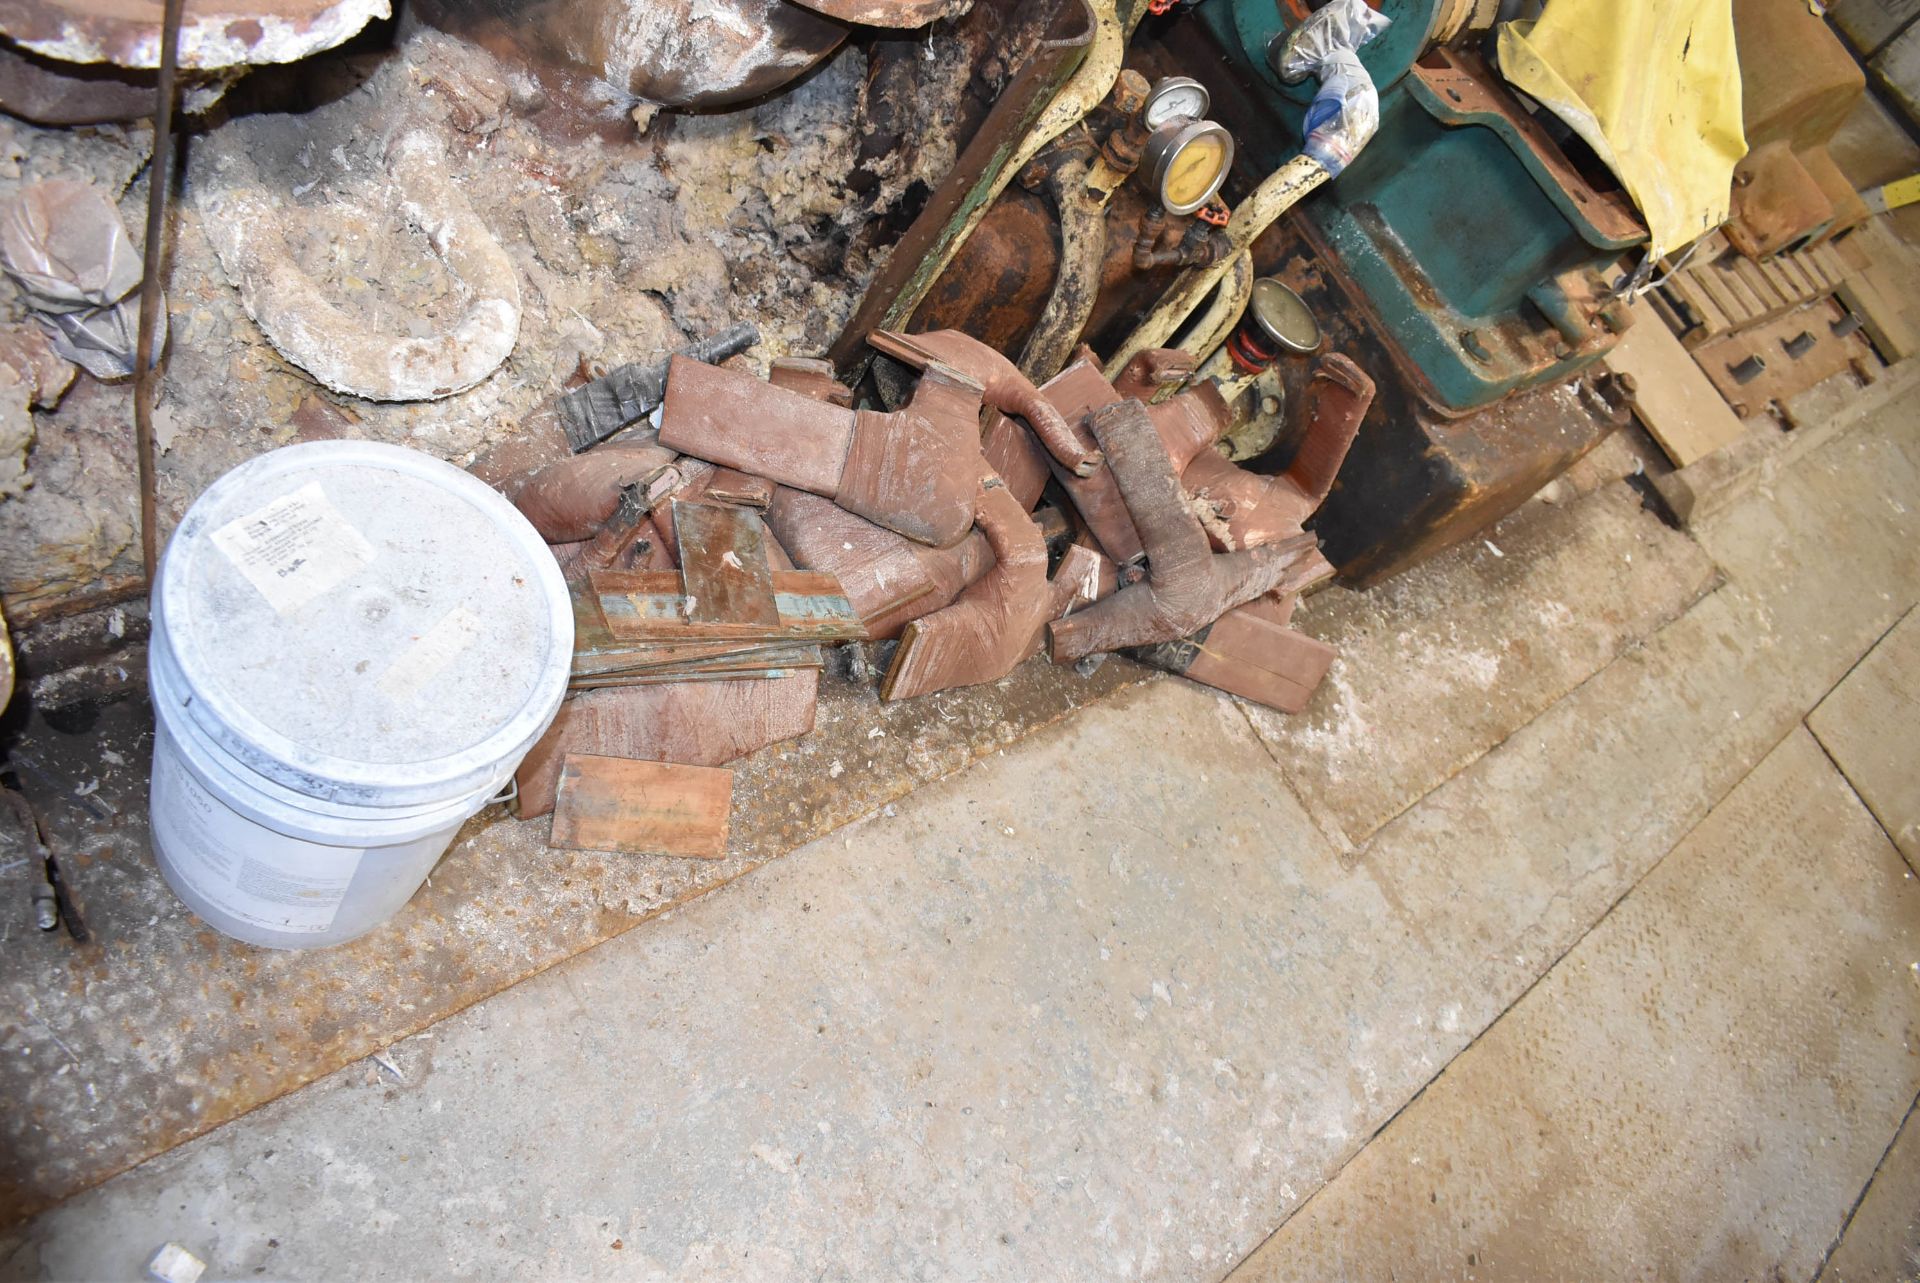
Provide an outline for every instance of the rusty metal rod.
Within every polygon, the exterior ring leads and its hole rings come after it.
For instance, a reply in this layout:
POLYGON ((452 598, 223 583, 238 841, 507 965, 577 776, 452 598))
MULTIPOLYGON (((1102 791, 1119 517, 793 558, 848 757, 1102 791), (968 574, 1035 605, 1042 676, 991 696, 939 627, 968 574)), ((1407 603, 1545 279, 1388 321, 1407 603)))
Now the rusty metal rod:
POLYGON ((159 278, 163 256, 163 236, 168 193, 179 35, 185 0, 165 0, 153 133, 136 358, 134 397, 135 436, 140 493, 140 528, 144 576, 150 589, 157 568, 158 548, 155 446, 152 420, 156 334, 162 297, 159 278))

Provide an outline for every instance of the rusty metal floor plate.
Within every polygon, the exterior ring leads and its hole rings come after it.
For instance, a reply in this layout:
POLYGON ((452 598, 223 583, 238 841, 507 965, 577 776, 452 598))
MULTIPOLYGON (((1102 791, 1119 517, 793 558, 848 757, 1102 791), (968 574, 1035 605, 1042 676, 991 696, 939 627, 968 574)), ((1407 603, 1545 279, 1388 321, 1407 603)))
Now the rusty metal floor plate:
POLYGON ((34 727, 24 746, 46 775, 29 781, 95 941, 84 946, 30 929, 24 876, 15 871, 16 912, 0 912, 0 1160, 0 1223, 12 1222, 261 1105, 718 886, 1147 676, 1145 670, 1116 659, 1089 678, 1031 661, 999 684, 883 706, 871 688, 824 680, 814 734, 758 752, 736 765, 732 832, 725 860, 690 860, 549 850, 547 821, 515 822, 496 807, 470 823, 423 889, 392 923, 336 949, 305 953, 270 952, 231 941, 203 925, 170 894, 148 854, 145 783, 151 744, 151 715, 142 699, 107 705, 92 726, 34 727))

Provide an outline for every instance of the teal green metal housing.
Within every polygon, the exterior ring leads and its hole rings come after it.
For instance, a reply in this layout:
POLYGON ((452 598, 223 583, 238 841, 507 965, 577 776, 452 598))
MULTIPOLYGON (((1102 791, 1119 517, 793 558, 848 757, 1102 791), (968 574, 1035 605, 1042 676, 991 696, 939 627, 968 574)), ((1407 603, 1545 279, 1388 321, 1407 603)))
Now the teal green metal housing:
MULTIPOLYGON (((1237 46, 1267 84, 1287 100, 1305 106, 1316 90, 1312 79, 1291 85, 1281 81, 1272 69, 1269 53, 1274 41, 1290 32, 1297 22, 1282 15, 1285 0, 1217 0, 1196 10, 1215 30, 1227 48, 1237 46)), ((1380 0, 1377 8, 1392 24, 1360 50, 1361 61, 1380 89, 1389 88, 1402 77, 1427 46, 1437 7, 1433 0, 1380 0)))
MULTIPOLYGON (((1393 346, 1396 362, 1417 392, 1443 414, 1460 414, 1493 403, 1512 392, 1562 382, 1605 355, 1627 324, 1622 305, 1608 298, 1604 271, 1647 234, 1623 193, 1589 181, 1478 55, 1443 49, 1421 54, 1436 6, 1433 0, 1383 0, 1380 6, 1395 22, 1360 53, 1382 89, 1380 131, 1347 169, 1298 210, 1307 235, 1331 266, 1345 275, 1393 346)), ((1277 0, 1222 0, 1198 8, 1224 48, 1241 50, 1267 90, 1278 138, 1248 150, 1263 164, 1297 143, 1301 114, 1314 85, 1283 86, 1267 66, 1266 46, 1291 25, 1277 0)))

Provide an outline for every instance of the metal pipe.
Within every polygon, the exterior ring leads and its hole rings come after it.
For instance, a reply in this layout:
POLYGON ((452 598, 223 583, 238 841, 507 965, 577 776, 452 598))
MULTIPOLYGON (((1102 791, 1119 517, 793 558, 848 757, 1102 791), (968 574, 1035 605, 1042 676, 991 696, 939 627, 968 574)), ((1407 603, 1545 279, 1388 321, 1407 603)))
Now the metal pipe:
POLYGON ((1184 332, 1174 346, 1190 353, 1202 363, 1222 346, 1239 322, 1251 300, 1255 275, 1251 252, 1243 250, 1228 260, 1226 278, 1222 281, 1208 310, 1184 332))
POLYGON ((1043 382, 1057 374, 1071 356, 1090 319, 1097 300, 1107 248, 1107 201, 1087 187, 1088 161, 1072 161, 1061 166, 1049 182, 1060 219, 1061 258, 1053 291, 1019 358, 1019 369, 1032 381, 1043 382))
POLYGON ((137 463, 140 492, 140 528, 144 575, 150 587, 157 569, 158 547, 155 446, 152 419, 154 392, 154 350, 161 296, 159 277, 163 257, 162 246, 168 191, 178 45, 185 0, 165 0, 149 179, 149 190, 136 353, 134 409, 137 463))
POLYGON ((953 248, 957 250, 989 207, 1015 176, 1049 144, 1081 121, 1111 93, 1121 71, 1127 41, 1139 19, 1138 14, 1122 20, 1114 0, 1090 0, 1097 24, 1091 49, 1077 71, 1041 115, 1018 150, 998 176, 987 200, 980 204, 953 248))
POLYGON ((1244 251, 1296 203, 1331 177, 1327 169, 1312 157, 1302 154, 1288 161, 1265 180, 1256 191, 1235 210, 1224 231, 1233 251, 1212 265, 1188 270, 1175 280, 1149 314, 1118 349, 1105 368, 1110 380, 1140 351, 1166 346, 1168 341, 1235 266, 1244 251))

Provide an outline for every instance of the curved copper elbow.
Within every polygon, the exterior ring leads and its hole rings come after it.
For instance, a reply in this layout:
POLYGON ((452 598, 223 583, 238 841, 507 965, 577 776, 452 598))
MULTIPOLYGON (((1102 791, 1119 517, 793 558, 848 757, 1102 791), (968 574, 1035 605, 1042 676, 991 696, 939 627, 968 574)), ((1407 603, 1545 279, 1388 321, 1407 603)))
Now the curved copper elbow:
POLYGON ((1024 659, 1023 649, 1032 641, 1047 602, 1046 547, 1039 528, 996 475, 982 481, 976 501, 976 519, 994 554, 994 567, 946 608, 907 624, 881 690, 883 700, 909 698, 959 686, 999 680, 1024 659))
POLYGON ((1215 546, 1228 550, 1261 546, 1295 534, 1325 499, 1372 403, 1374 383, 1345 355, 1328 356, 1315 372, 1306 395, 1308 426, 1294 462, 1284 473, 1268 476, 1239 468, 1210 449, 1196 454, 1181 474, 1182 486, 1196 499, 1211 504, 1217 519, 1204 523, 1215 546))
POLYGON ((997 475, 988 474, 982 481, 977 503, 977 522, 995 557, 993 567, 948 607, 908 623, 881 689, 883 700, 909 698, 955 687, 997 681, 1039 650, 1046 622, 1064 613, 1078 601, 1098 595, 1098 557, 1085 548, 1072 548, 1053 581, 1047 580, 1047 551, 1039 527, 997 475))
POLYGON ((908 359, 900 345, 910 346, 941 363, 957 369, 982 385, 985 404, 1026 421, 1051 455, 1077 476, 1088 476, 1102 463, 1100 452, 1073 432, 1067 421, 1028 378, 1007 357, 973 337, 954 329, 910 336, 884 335, 893 342, 875 344, 890 354, 908 359))
POLYGON ((1335 353, 1321 360, 1308 389, 1309 426, 1302 444, 1286 474, 1309 503, 1304 517, 1317 509, 1327 496, 1373 402, 1376 390, 1374 381, 1347 356, 1335 353))
POLYGON ((1081 612, 1053 622, 1049 628, 1049 651, 1055 662, 1070 663, 1091 654, 1181 638, 1199 630, 1229 610, 1270 591, 1285 581, 1289 568, 1318 546, 1311 535, 1302 534, 1257 548, 1214 555, 1199 520, 1191 511, 1152 418, 1137 400, 1101 408, 1090 417, 1090 425, 1118 485, 1148 557, 1148 577, 1081 612))

